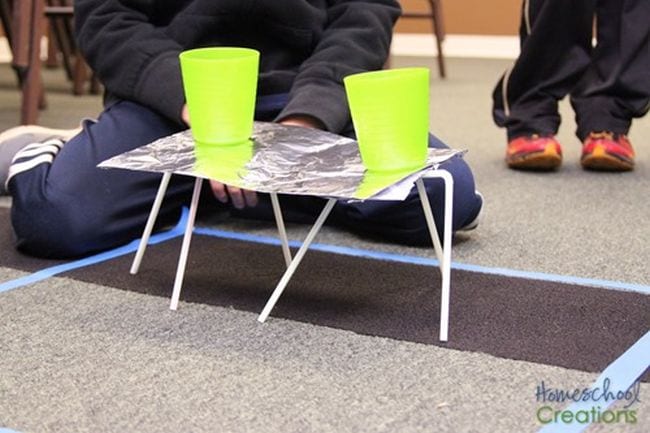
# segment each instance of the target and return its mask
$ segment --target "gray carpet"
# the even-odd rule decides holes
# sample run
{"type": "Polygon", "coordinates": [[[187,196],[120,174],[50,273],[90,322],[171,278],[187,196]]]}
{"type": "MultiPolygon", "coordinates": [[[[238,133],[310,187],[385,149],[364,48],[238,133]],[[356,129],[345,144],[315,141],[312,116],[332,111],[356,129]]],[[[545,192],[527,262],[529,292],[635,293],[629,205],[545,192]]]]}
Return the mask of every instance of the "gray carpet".
{"type": "MultiPolygon", "coordinates": [[[[167,299],[64,278],[51,279],[0,294],[0,426],[23,432],[348,432],[535,432],[542,426],[534,417],[541,404],[535,400],[535,390],[541,381],[563,389],[589,387],[598,374],[353,333],[348,331],[276,318],[260,326],[255,314],[209,304],[182,303],[178,312],[169,312],[167,299]]],[[[650,285],[646,261],[650,257],[647,191],[650,181],[650,117],[636,122],[630,135],[639,155],[637,171],[626,174],[584,173],[578,166],[579,144],[573,136],[574,125],[568,104],[561,104],[565,121],[559,135],[565,149],[566,164],[558,173],[534,174],[508,171],[503,164],[505,134],[492,125],[489,108],[492,86],[509,61],[449,59],[449,80],[432,80],[432,130],[453,147],[465,148],[487,206],[479,229],[456,237],[453,259],[463,263],[650,285]]],[[[81,117],[97,115],[102,104],[98,97],[72,97],[60,71],[46,71],[49,108],[42,113],[41,124],[73,128],[81,117]]],[[[430,257],[430,250],[389,245],[357,238],[333,229],[325,229],[318,242],[430,257]]],[[[18,95],[10,69],[0,65],[0,130],[17,124],[18,95]]],[[[650,424],[649,385],[642,384],[637,424],[595,425],[590,432],[647,432],[650,424]]],[[[249,221],[234,220],[220,225],[221,229],[275,235],[274,227],[249,221]]],[[[394,67],[424,64],[434,69],[433,60],[396,57],[394,67]]],[[[0,268],[0,283],[25,275],[16,269],[0,268]]],[[[307,229],[292,225],[289,237],[301,240],[307,229]]],[[[626,320],[645,321],[649,318],[631,316],[626,320]]]]}
{"type": "MultiPolygon", "coordinates": [[[[592,383],[596,375],[519,361],[509,361],[485,355],[353,334],[349,332],[276,319],[260,326],[254,314],[199,304],[183,304],[177,313],[168,311],[166,299],[58,278],[2,295],[0,334],[2,369],[0,380],[0,424],[25,432],[305,432],[531,432],[537,429],[535,388],[541,382],[567,387],[583,387],[592,383]]],[[[650,421],[650,407],[646,403],[638,409],[640,423],[626,430],[619,427],[607,431],[643,432],[650,421]]],[[[650,391],[649,385],[643,384],[642,397],[650,391]]]]}

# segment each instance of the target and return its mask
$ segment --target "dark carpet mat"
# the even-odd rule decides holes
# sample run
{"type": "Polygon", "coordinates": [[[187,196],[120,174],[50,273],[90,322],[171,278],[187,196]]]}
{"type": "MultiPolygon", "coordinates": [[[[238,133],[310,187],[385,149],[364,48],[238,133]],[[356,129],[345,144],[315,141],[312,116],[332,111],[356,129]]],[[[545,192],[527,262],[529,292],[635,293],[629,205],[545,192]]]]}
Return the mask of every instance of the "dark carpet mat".
{"type": "MultiPolygon", "coordinates": [[[[450,320],[450,343],[438,342],[440,289],[438,268],[388,262],[310,251],[269,318],[279,317],[371,335],[435,345],[461,350],[489,353],[497,356],[595,372],[601,371],[650,329],[650,297],[642,294],[513,278],[453,270],[450,320]]],[[[194,235],[181,298],[185,302],[207,303],[259,313],[284,270],[282,255],[278,247],[194,235]]],[[[128,272],[133,255],[71,272],[65,276],[109,286],[165,297],[170,297],[180,248],[180,238],[149,248],[139,274],[133,277],[128,272]]]]}
{"type": "MultiPolygon", "coordinates": [[[[449,343],[438,342],[440,290],[440,274],[438,268],[381,261],[310,251],[277,304],[269,320],[279,317],[352,331],[362,334],[443,346],[454,349],[487,353],[503,357],[599,373],[650,329],[650,295],[452,270],[452,282],[449,343]]],[[[285,269],[280,247],[194,235],[183,288],[182,301],[224,306],[259,313],[285,269]]],[[[179,238],[158,245],[148,247],[138,276],[128,274],[133,254],[69,272],[63,275],[74,279],[157,296],[170,297],[181,243],[179,238]]],[[[38,260],[19,254],[9,247],[0,252],[0,265],[30,271],[45,268],[62,262],[38,260]]],[[[1,233],[3,245],[10,232],[5,228],[1,233]]]]}

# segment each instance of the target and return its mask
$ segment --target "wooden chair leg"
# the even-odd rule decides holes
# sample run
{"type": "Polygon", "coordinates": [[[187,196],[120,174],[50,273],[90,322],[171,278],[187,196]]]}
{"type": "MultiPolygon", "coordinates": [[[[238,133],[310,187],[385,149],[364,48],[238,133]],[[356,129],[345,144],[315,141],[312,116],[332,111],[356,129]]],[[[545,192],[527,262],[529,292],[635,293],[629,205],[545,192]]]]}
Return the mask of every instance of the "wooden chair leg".
{"type": "Polygon", "coordinates": [[[83,95],[85,92],[84,86],[88,79],[88,75],[87,66],[85,62],[81,56],[77,53],[75,60],[75,64],[73,76],[73,95],[83,95]]]}
{"type": "Polygon", "coordinates": [[[101,84],[95,73],[91,73],[90,86],[90,93],[94,95],[97,95],[101,93],[101,84]]]}
{"type": "Polygon", "coordinates": [[[12,2],[5,0],[0,0],[0,25],[3,30],[9,46],[13,51],[12,30],[12,2]]]}
{"type": "Polygon", "coordinates": [[[52,38],[54,38],[59,53],[61,53],[62,63],[68,79],[72,80],[74,73],[74,65],[73,61],[75,48],[66,29],[66,20],[69,19],[65,16],[51,15],[46,10],[49,20],[50,34],[52,38]]]}
{"type": "MultiPolygon", "coordinates": [[[[389,50],[388,56],[384,64],[383,69],[390,69],[391,67],[391,55],[389,50]]],[[[390,48],[389,49],[390,51],[390,48]]]]}
{"type": "Polygon", "coordinates": [[[21,124],[32,124],[37,122],[39,106],[44,106],[45,102],[41,75],[40,42],[42,35],[42,26],[44,6],[41,0],[18,2],[14,15],[13,40],[15,41],[13,65],[19,73],[21,78],[22,101],[21,110],[21,124]]]}
{"type": "Polygon", "coordinates": [[[45,14],[49,19],[52,30],[62,55],[63,64],[66,69],[67,74],[72,83],[72,91],[74,95],[82,95],[86,93],[86,86],[89,82],[90,93],[96,94],[100,92],[100,86],[98,81],[91,73],[90,69],[83,58],[79,53],[74,39],[73,24],[72,19],[74,14],[71,0],[47,0],[48,7],[45,8],[45,14]]]}
{"type": "Polygon", "coordinates": [[[442,43],[445,37],[444,21],[443,19],[440,0],[430,0],[431,11],[432,15],[433,32],[435,36],[437,47],[437,56],[439,75],[442,78],[446,78],[446,67],[442,43]]]}
{"type": "Polygon", "coordinates": [[[39,89],[40,87],[39,94],[39,99],[38,106],[39,110],[43,110],[47,108],[47,102],[45,88],[41,78],[39,78],[39,89]]]}
{"type": "Polygon", "coordinates": [[[47,30],[48,34],[47,55],[45,64],[47,68],[57,68],[59,65],[59,61],[58,57],[59,49],[53,33],[52,25],[50,23],[47,30]]]}
{"type": "Polygon", "coordinates": [[[25,125],[37,123],[39,115],[39,109],[45,108],[46,104],[45,94],[41,76],[41,66],[39,61],[30,66],[23,81],[22,90],[21,124],[25,125]]]}
{"type": "MultiPolygon", "coordinates": [[[[444,18],[443,20],[441,0],[429,0],[429,11],[404,11],[401,18],[412,19],[427,19],[431,20],[433,35],[436,41],[437,51],[437,59],[439,74],[440,78],[446,78],[446,67],[442,43],[445,39],[444,18]]],[[[383,67],[386,69],[390,68],[390,56],[383,67]]]]}

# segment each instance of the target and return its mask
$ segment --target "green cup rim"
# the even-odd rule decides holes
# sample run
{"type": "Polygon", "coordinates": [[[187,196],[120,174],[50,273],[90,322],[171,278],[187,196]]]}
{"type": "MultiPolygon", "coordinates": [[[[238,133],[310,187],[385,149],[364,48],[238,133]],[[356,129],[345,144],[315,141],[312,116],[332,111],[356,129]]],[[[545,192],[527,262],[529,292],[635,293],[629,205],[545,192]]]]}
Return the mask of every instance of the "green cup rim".
{"type": "Polygon", "coordinates": [[[344,82],[363,80],[387,80],[402,76],[406,77],[425,73],[430,74],[430,69],[426,67],[409,67],[405,68],[401,68],[370,71],[352,74],[344,77],[344,82]]]}
{"type": "Polygon", "coordinates": [[[179,58],[194,61],[212,61],[216,60],[223,61],[245,59],[261,55],[259,51],[251,48],[226,46],[210,47],[196,48],[183,51],[179,54],[179,58]]]}

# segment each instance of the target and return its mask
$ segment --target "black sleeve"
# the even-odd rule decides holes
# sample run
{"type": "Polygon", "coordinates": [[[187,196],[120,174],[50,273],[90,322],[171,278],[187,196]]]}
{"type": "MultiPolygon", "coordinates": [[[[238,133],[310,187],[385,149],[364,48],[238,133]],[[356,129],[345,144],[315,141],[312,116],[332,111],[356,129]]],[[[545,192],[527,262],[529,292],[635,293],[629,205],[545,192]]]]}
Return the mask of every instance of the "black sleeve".
{"type": "Polygon", "coordinates": [[[279,120],[294,115],[310,115],[320,120],[329,131],[340,132],[349,121],[349,111],[342,78],[356,72],[381,69],[387,58],[390,47],[393,26],[401,11],[398,2],[390,0],[333,0],[328,2],[326,27],[310,58],[303,63],[291,90],[289,102],[278,118],[279,120]]]}
{"type": "MultiPolygon", "coordinates": [[[[167,1],[165,6],[155,0],[75,0],[75,24],[80,49],[109,92],[121,98],[135,101],[147,106],[171,119],[179,121],[184,98],[178,55],[184,49],[165,33],[165,25],[154,25],[155,7],[171,7],[167,1]]],[[[302,65],[291,89],[289,102],[279,119],[298,114],[309,115],[318,119],[331,131],[341,131],[350,119],[342,80],[344,76],[360,71],[380,69],[387,58],[394,23],[401,10],[395,0],[325,0],[326,23],[310,56],[302,65]]]]}
{"type": "Polygon", "coordinates": [[[184,98],[178,56],[182,49],[175,41],[165,35],[163,27],[153,26],[151,18],[154,14],[155,0],[75,0],[75,27],[79,47],[91,67],[105,85],[109,92],[121,98],[136,101],[151,108],[169,118],[181,122],[180,116],[184,98]]]}

